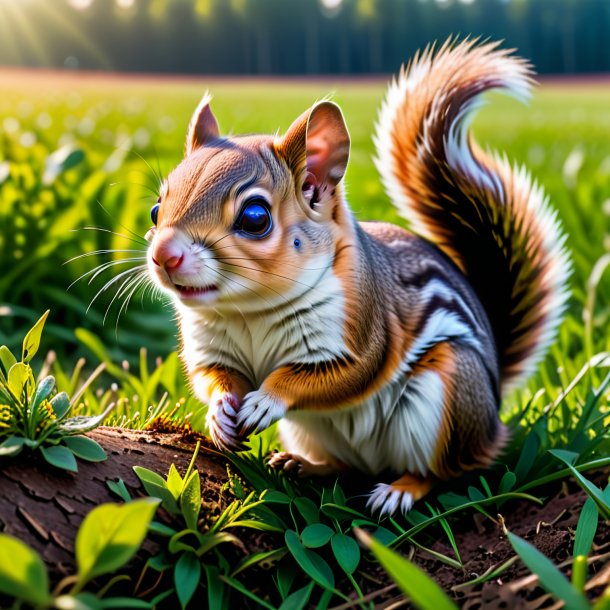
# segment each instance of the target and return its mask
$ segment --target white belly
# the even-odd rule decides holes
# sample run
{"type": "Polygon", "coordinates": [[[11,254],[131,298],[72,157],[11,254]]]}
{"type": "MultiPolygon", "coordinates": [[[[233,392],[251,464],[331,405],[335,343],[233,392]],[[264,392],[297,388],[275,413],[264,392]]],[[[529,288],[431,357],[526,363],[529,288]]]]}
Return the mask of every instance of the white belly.
{"type": "Polygon", "coordinates": [[[440,375],[429,370],[405,381],[392,382],[361,405],[336,411],[291,411],[280,423],[280,432],[286,450],[303,456],[312,461],[336,460],[373,476],[387,469],[400,474],[406,472],[425,475],[434,456],[443,415],[444,389],[440,375]]]}

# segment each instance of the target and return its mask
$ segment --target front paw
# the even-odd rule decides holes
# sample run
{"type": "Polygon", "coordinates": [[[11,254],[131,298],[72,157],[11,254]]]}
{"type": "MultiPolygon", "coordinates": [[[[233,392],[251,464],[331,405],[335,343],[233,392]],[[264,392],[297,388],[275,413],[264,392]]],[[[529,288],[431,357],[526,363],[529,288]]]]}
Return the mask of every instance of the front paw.
{"type": "Polygon", "coordinates": [[[269,427],[271,424],[280,419],[285,415],[287,408],[282,400],[268,393],[259,390],[247,394],[237,414],[237,425],[240,436],[246,437],[253,433],[259,432],[269,427]]]}
{"type": "Polygon", "coordinates": [[[238,433],[237,414],[239,407],[239,400],[234,394],[230,393],[212,395],[210,402],[206,420],[211,437],[215,445],[220,449],[236,451],[245,449],[238,433]]]}

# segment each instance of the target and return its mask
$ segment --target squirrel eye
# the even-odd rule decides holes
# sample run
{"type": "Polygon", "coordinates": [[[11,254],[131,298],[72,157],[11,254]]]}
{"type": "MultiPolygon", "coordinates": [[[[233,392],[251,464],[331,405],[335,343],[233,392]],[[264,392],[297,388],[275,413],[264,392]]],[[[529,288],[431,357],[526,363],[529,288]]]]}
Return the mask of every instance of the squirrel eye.
{"type": "Polygon", "coordinates": [[[238,217],[235,227],[236,230],[250,237],[261,238],[267,236],[272,228],[272,217],[267,202],[262,199],[253,199],[246,203],[238,217]]]}
{"type": "Polygon", "coordinates": [[[151,219],[154,225],[156,226],[157,224],[158,215],[160,204],[156,203],[151,209],[150,213],[151,219]]]}

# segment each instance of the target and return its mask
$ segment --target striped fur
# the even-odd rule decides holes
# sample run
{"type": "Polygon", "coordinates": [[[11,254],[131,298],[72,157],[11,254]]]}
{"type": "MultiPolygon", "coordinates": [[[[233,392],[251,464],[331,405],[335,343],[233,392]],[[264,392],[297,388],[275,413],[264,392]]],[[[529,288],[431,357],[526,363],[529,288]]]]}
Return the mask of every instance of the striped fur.
{"type": "Polygon", "coordinates": [[[439,246],[466,275],[486,310],[491,322],[501,361],[503,388],[513,387],[532,372],[554,338],[568,299],[567,283],[571,267],[565,247],[566,237],[542,190],[530,177],[525,169],[510,165],[505,158],[483,154],[471,141],[468,130],[473,111],[481,104],[481,93],[493,89],[504,90],[520,98],[527,98],[533,80],[529,65],[494,43],[478,44],[473,39],[455,45],[450,39],[436,53],[431,46],[410,63],[390,86],[380,112],[376,133],[377,165],[389,196],[416,233],[439,246]]]}
{"type": "Polygon", "coordinates": [[[552,339],[566,303],[569,267],[562,232],[541,191],[523,170],[475,149],[467,134],[468,119],[484,90],[503,87],[524,97],[531,81],[527,65],[493,44],[447,43],[436,54],[429,48],[410,65],[391,86],[381,112],[377,133],[378,165],[389,194],[419,236],[387,223],[357,222],[343,197],[342,180],[349,156],[349,134],[339,107],[327,101],[318,103],[296,120],[284,136],[220,136],[206,96],[189,126],[185,160],[166,178],[156,226],[150,232],[149,269],[158,286],[173,298],[180,323],[183,361],[196,395],[209,405],[207,420],[213,441],[223,449],[238,450],[248,436],[278,420],[286,451],[272,460],[273,467],[310,474],[338,472],[348,466],[377,477],[390,472],[397,480],[375,486],[368,505],[382,513],[405,512],[428,491],[434,480],[451,478],[471,469],[488,466],[500,452],[507,434],[498,416],[502,389],[531,370],[552,339]],[[252,200],[265,203],[273,227],[259,239],[243,234],[239,227],[240,210],[252,200]]]}

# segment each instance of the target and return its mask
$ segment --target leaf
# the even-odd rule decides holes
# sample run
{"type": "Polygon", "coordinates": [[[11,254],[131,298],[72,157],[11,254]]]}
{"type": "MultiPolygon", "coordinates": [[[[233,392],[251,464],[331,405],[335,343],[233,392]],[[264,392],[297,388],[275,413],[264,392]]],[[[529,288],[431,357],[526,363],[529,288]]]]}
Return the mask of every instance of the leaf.
{"type": "Polygon", "coordinates": [[[176,468],[174,464],[171,464],[168,474],[166,482],[167,487],[170,492],[176,500],[178,500],[182,491],[183,485],[183,480],[176,468]]]}
{"type": "Polygon", "coordinates": [[[279,548],[252,554],[247,556],[241,561],[239,563],[231,573],[230,576],[233,577],[252,566],[260,564],[264,569],[272,566],[287,554],[287,547],[283,546],[279,548]]]}
{"type": "Polygon", "coordinates": [[[597,507],[594,500],[590,496],[584,504],[579,517],[575,535],[573,554],[574,558],[581,555],[588,556],[597,530],[599,517],[597,507]]]}
{"type": "Polygon", "coordinates": [[[507,534],[512,546],[528,569],[537,575],[543,588],[557,598],[563,601],[570,610],[590,610],[590,606],[586,598],[581,592],[577,591],[560,571],[549,559],[528,542],[509,531],[507,534]]]}
{"type": "Polygon", "coordinates": [[[16,456],[22,451],[23,447],[26,442],[25,438],[16,436],[12,436],[7,439],[2,443],[0,445],[0,457],[16,456]]]}
{"type": "Polygon", "coordinates": [[[163,536],[171,537],[178,533],[176,530],[160,522],[152,521],[149,526],[149,531],[156,534],[163,536]]]}
{"type": "Polygon", "coordinates": [[[131,496],[123,480],[119,478],[117,481],[107,480],[106,484],[111,491],[117,495],[123,500],[127,502],[131,501],[131,496]]]}
{"type": "Polygon", "coordinates": [[[305,548],[302,544],[297,534],[292,530],[285,531],[285,541],[288,548],[296,561],[306,574],[322,587],[329,589],[333,589],[335,584],[334,576],[330,567],[327,562],[314,551],[305,548]]]}
{"type": "Polygon", "coordinates": [[[46,447],[42,446],[41,445],[40,450],[43,456],[48,463],[58,468],[72,472],[77,472],[78,468],[74,454],[66,447],[62,445],[54,445],[46,447]]]}
{"type": "Polygon", "coordinates": [[[500,482],[498,490],[499,494],[507,493],[513,489],[516,483],[517,479],[516,475],[512,471],[507,471],[503,476],[500,482]]]}
{"type": "Polygon", "coordinates": [[[52,376],[48,376],[38,383],[37,387],[31,402],[31,409],[33,410],[37,409],[42,402],[50,395],[53,390],[55,386],[55,378],[52,376]]]}
{"type": "Polygon", "coordinates": [[[18,362],[12,366],[8,374],[8,381],[7,385],[13,396],[20,400],[23,390],[31,375],[31,369],[28,365],[21,362],[18,362]]]}
{"type": "Polygon", "coordinates": [[[194,593],[199,583],[201,576],[201,564],[198,558],[192,552],[184,552],[177,561],[174,571],[174,581],[177,595],[181,605],[182,609],[186,608],[194,593]]]}
{"type": "Polygon", "coordinates": [[[305,520],[307,524],[315,523],[319,522],[319,510],[316,506],[312,500],[306,497],[298,497],[293,500],[293,502],[299,512],[305,520]]]}
{"type": "Polygon", "coordinates": [[[8,372],[17,361],[15,357],[12,353],[7,346],[3,345],[0,348],[0,362],[6,374],[8,375],[8,372]]]}
{"type": "Polygon", "coordinates": [[[111,403],[104,411],[103,413],[97,416],[80,416],[69,418],[59,424],[59,428],[64,435],[76,435],[88,432],[99,426],[115,407],[115,403],[111,403]]]}
{"type": "Polygon", "coordinates": [[[356,569],[360,561],[360,549],[357,543],[353,538],[342,533],[335,533],[331,539],[331,547],[338,563],[343,570],[348,574],[352,574],[356,569]]]}
{"type": "Polygon", "coordinates": [[[395,582],[418,608],[425,610],[457,610],[457,606],[425,572],[397,553],[386,547],[362,530],[356,529],[354,531],[362,543],[368,547],[395,582]]]}
{"type": "Polygon", "coordinates": [[[149,496],[156,497],[162,500],[164,508],[173,514],[178,514],[180,511],[174,498],[167,488],[166,481],[158,474],[146,468],[134,465],[133,469],[149,496]]]}
{"type": "Polygon", "coordinates": [[[286,598],[280,606],[279,610],[303,610],[308,602],[314,587],[314,583],[310,582],[309,584],[293,593],[286,598]]]}
{"type": "Polygon", "coordinates": [[[600,514],[604,520],[610,519],[610,503],[605,498],[601,490],[588,480],[572,465],[571,461],[574,454],[571,452],[560,450],[550,450],[549,453],[566,464],[580,485],[594,501],[598,509],[600,514]]]}
{"type": "Polygon", "coordinates": [[[54,601],[53,607],[59,610],[102,610],[101,600],[91,593],[84,592],[73,596],[68,594],[57,596],[54,601]]]}
{"type": "Polygon", "coordinates": [[[147,532],[149,524],[159,503],[157,499],[143,498],[121,505],[107,503],[94,508],[83,520],[76,537],[75,548],[78,582],[81,586],[96,576],[116,570],[128,562],[140,546],[147,532]]]}
{"type": "Polygon", "coordinates": [[[66,392],[61,392],[56,395],[50,400],[51,407],[52,407],[58,421],[60,421],[67,415],[70,410],[70,402],[68,396],[66,392]]]}
{"type": "Polygon", "coordinates": [[[181,511],[187,525],[190,529],[197,530],[197,522],[201,507],[201,495],[200,478],[198,473],[195,469],[191,474],[180,497],[180,505],[181,511]]]}
{"type": "Polygon", "coordinates": [[[94,440],[83,436],[71,436],[63,439],[63,441],[68,448],[78,457],[87,461],[96,462],[104,461],[107,457],[107,456],[103,448],[94,440]]]}
{"type": "Polygon", "coordinates": [[[30,362],[38,350],[44,325],[50,310],[47,310],[28,332],[23,340],[22,353],[22,362],[26,364],[30,362]]]}
{"type": "Polygon", "coordinates": [[[364,519],[368,516],[346,506],[342,506],[332,503],[327,504],[323,504],[320,509],[323,514],[331,518],[341,520],[350,519],[348,520],[357,519],[364,519]]]}
{"type": "Polygon", "coordinates": [[[40,556],[35,551],[19,540],[5,534],[0,534],[0,547],[2,551],[0,555],[0,593],[15,598],[20,602],[25,602],[34,606],[50,606],[53,601],[49,591],[49,583],[46,568],[40,556]]]}
{"type": "Polygon", "coordinates": [[[532,429],[524,441],[522,450],[517,464],[514,470],[514,474],[519,482],[523,482],[530,471],[536,460],[540,446],[540,439],[535,429],[533,427],[532,429]]]}
{"type": "Polygon", "coordinates": [[[308,548],[318,548],[323,546],[328,543],[334,533],[332,529],[326,525],[318,523],[315,523],[304,528],[301,534],[301,540],[304,546],[308,548]]]}
{"type": "Polygon", "coordinates": [[[45,166],[42,178],[42,183],[46,186],[51,185],[61,173],[76,166],[84,160],[85,154],[83,150],[76,148],[72,144],[68,144],[58,149],[48,156],[45,161],[45,166]]]}
{"type": "Polygon", "coordinates": [[[153,471],[143,467],[139,466],[134,466],[133,469],[136,475],[140,479],[146,490],[146,484],[151,483],[159,486],[166,487],[166,483],[165,479],[161,476],[153,471]]]}
{"type": "Polygon", "coordinates": [[[260,499],[267,503],[286,504],[286,505],[290,504],[290,497],[286,494],[280,491],[275,490],[271,490],[266,492],[261,495],[260,499]]]}
{"type": "Polygon", "coordinates": [[[144,600],[132,597],[111,597],[109,598],[104,598],[99,601],[100,608],[105,609],[118,609],[116,610],[139,609],[145,610],[154,608],[152,603],[144,600]]]}
{"type": "Polygon", "coordinates": [[[224,610],[228,607],[227,602],[227,598],[225,594],[225,584],[219,577],[219,572],[217,566],[207,565],[203,565],[206,574],[207,586],[208,608],[218,610],[224,610]]]}

